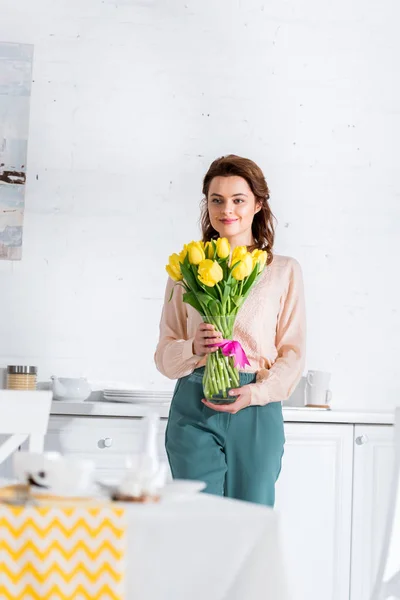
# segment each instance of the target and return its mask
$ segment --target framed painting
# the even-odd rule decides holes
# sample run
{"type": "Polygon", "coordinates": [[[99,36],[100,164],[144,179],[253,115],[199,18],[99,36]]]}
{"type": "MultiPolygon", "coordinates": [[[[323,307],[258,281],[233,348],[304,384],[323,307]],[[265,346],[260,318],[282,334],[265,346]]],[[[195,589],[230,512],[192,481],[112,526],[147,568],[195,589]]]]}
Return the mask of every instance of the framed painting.
{"type": "Polygon", "coordinates": [[[31,91],[33,51],[33,45],[0,42],[0,259],[11,260],[20,260],[22,256],[22,241],[26,171],[30,97],[31,91]]]}

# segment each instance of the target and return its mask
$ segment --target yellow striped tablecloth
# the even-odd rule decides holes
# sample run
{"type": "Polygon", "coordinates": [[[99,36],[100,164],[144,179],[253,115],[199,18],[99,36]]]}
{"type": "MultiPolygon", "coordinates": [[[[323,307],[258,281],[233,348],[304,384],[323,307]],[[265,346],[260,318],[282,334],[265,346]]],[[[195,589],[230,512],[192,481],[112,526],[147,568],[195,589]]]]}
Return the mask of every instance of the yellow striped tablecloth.
{"type": "Polygon", "coordinates": [[[66,503],[50,503],[32,507],[13,507],[0,504],[0,600],[122,600],[124,596],[124,565],[126,530],[124,509],[115,505],[90,502],[66,503]]]}

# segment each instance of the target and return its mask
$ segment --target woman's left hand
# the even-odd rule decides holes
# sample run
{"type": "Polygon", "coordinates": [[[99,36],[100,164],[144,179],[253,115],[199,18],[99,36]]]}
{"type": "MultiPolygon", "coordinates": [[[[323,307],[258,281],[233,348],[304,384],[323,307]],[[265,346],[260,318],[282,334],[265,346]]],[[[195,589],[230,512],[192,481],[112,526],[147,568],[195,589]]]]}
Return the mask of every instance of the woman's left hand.
{"type": "Polygon", "coordinates": [[[208,401],[204,399],[202,401],[206,406],[213,410],[221,412],[225,412],[235,414],[244,408],[248,407],[251,403],[251,384],[248,384],[236,389],[231,389],[229,392],[229,396],[237,396],[237,398],[234,402],[227,404],[216,404],[208,401]]]}

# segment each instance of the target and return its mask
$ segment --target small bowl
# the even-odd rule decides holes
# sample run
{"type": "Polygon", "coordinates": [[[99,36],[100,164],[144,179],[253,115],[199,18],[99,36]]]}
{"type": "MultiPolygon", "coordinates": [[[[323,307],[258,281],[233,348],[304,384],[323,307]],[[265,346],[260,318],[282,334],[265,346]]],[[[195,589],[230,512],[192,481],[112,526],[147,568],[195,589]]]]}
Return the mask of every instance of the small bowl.
{"type": "Polygon", "coordinates": [[[53,397],[55,400],[67,402],[82,402],[89,398],[91,391],[91,387],[85,378],[76,378],[58,377],[52,376],[51,378],[53,382],[53,397]]]}

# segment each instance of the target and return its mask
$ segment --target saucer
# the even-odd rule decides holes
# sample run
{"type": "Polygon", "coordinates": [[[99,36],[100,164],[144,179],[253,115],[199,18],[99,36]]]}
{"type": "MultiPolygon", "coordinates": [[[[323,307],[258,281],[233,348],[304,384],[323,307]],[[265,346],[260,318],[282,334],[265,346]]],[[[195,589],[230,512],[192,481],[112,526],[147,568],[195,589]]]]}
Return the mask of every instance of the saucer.
{"type": "MultiPolygon", "coordinates": [[[[161,498],[161,501],[180,500],[184,500],[194,496],[206,488],[206,483],[202,481],[192,480],[186,480],[176,479],[165,484],[158,492],[161,498]]],[[[113,495],[117,492],[120,481],[112,480],[99,480],[95,483],[101,490],[109,495],[113,495]]]]}
{"type": "Polygon", "coordinates": [[[84,490],[63,489],[49,488],[43,488],[35,486],[31,486],[31,492],[34,497],[52,498],[57,499],[86,499],[100,496],[99,495],[98,490],[93,486],[84,490]]]}
{"type": "Polygon", "coordinates": [[[161,500],[184,500],[192,497],[206,488],[206,483],[202,481],[192,480],[186,480],[176,479],[168,483],[160,490],[161,500]]]}

